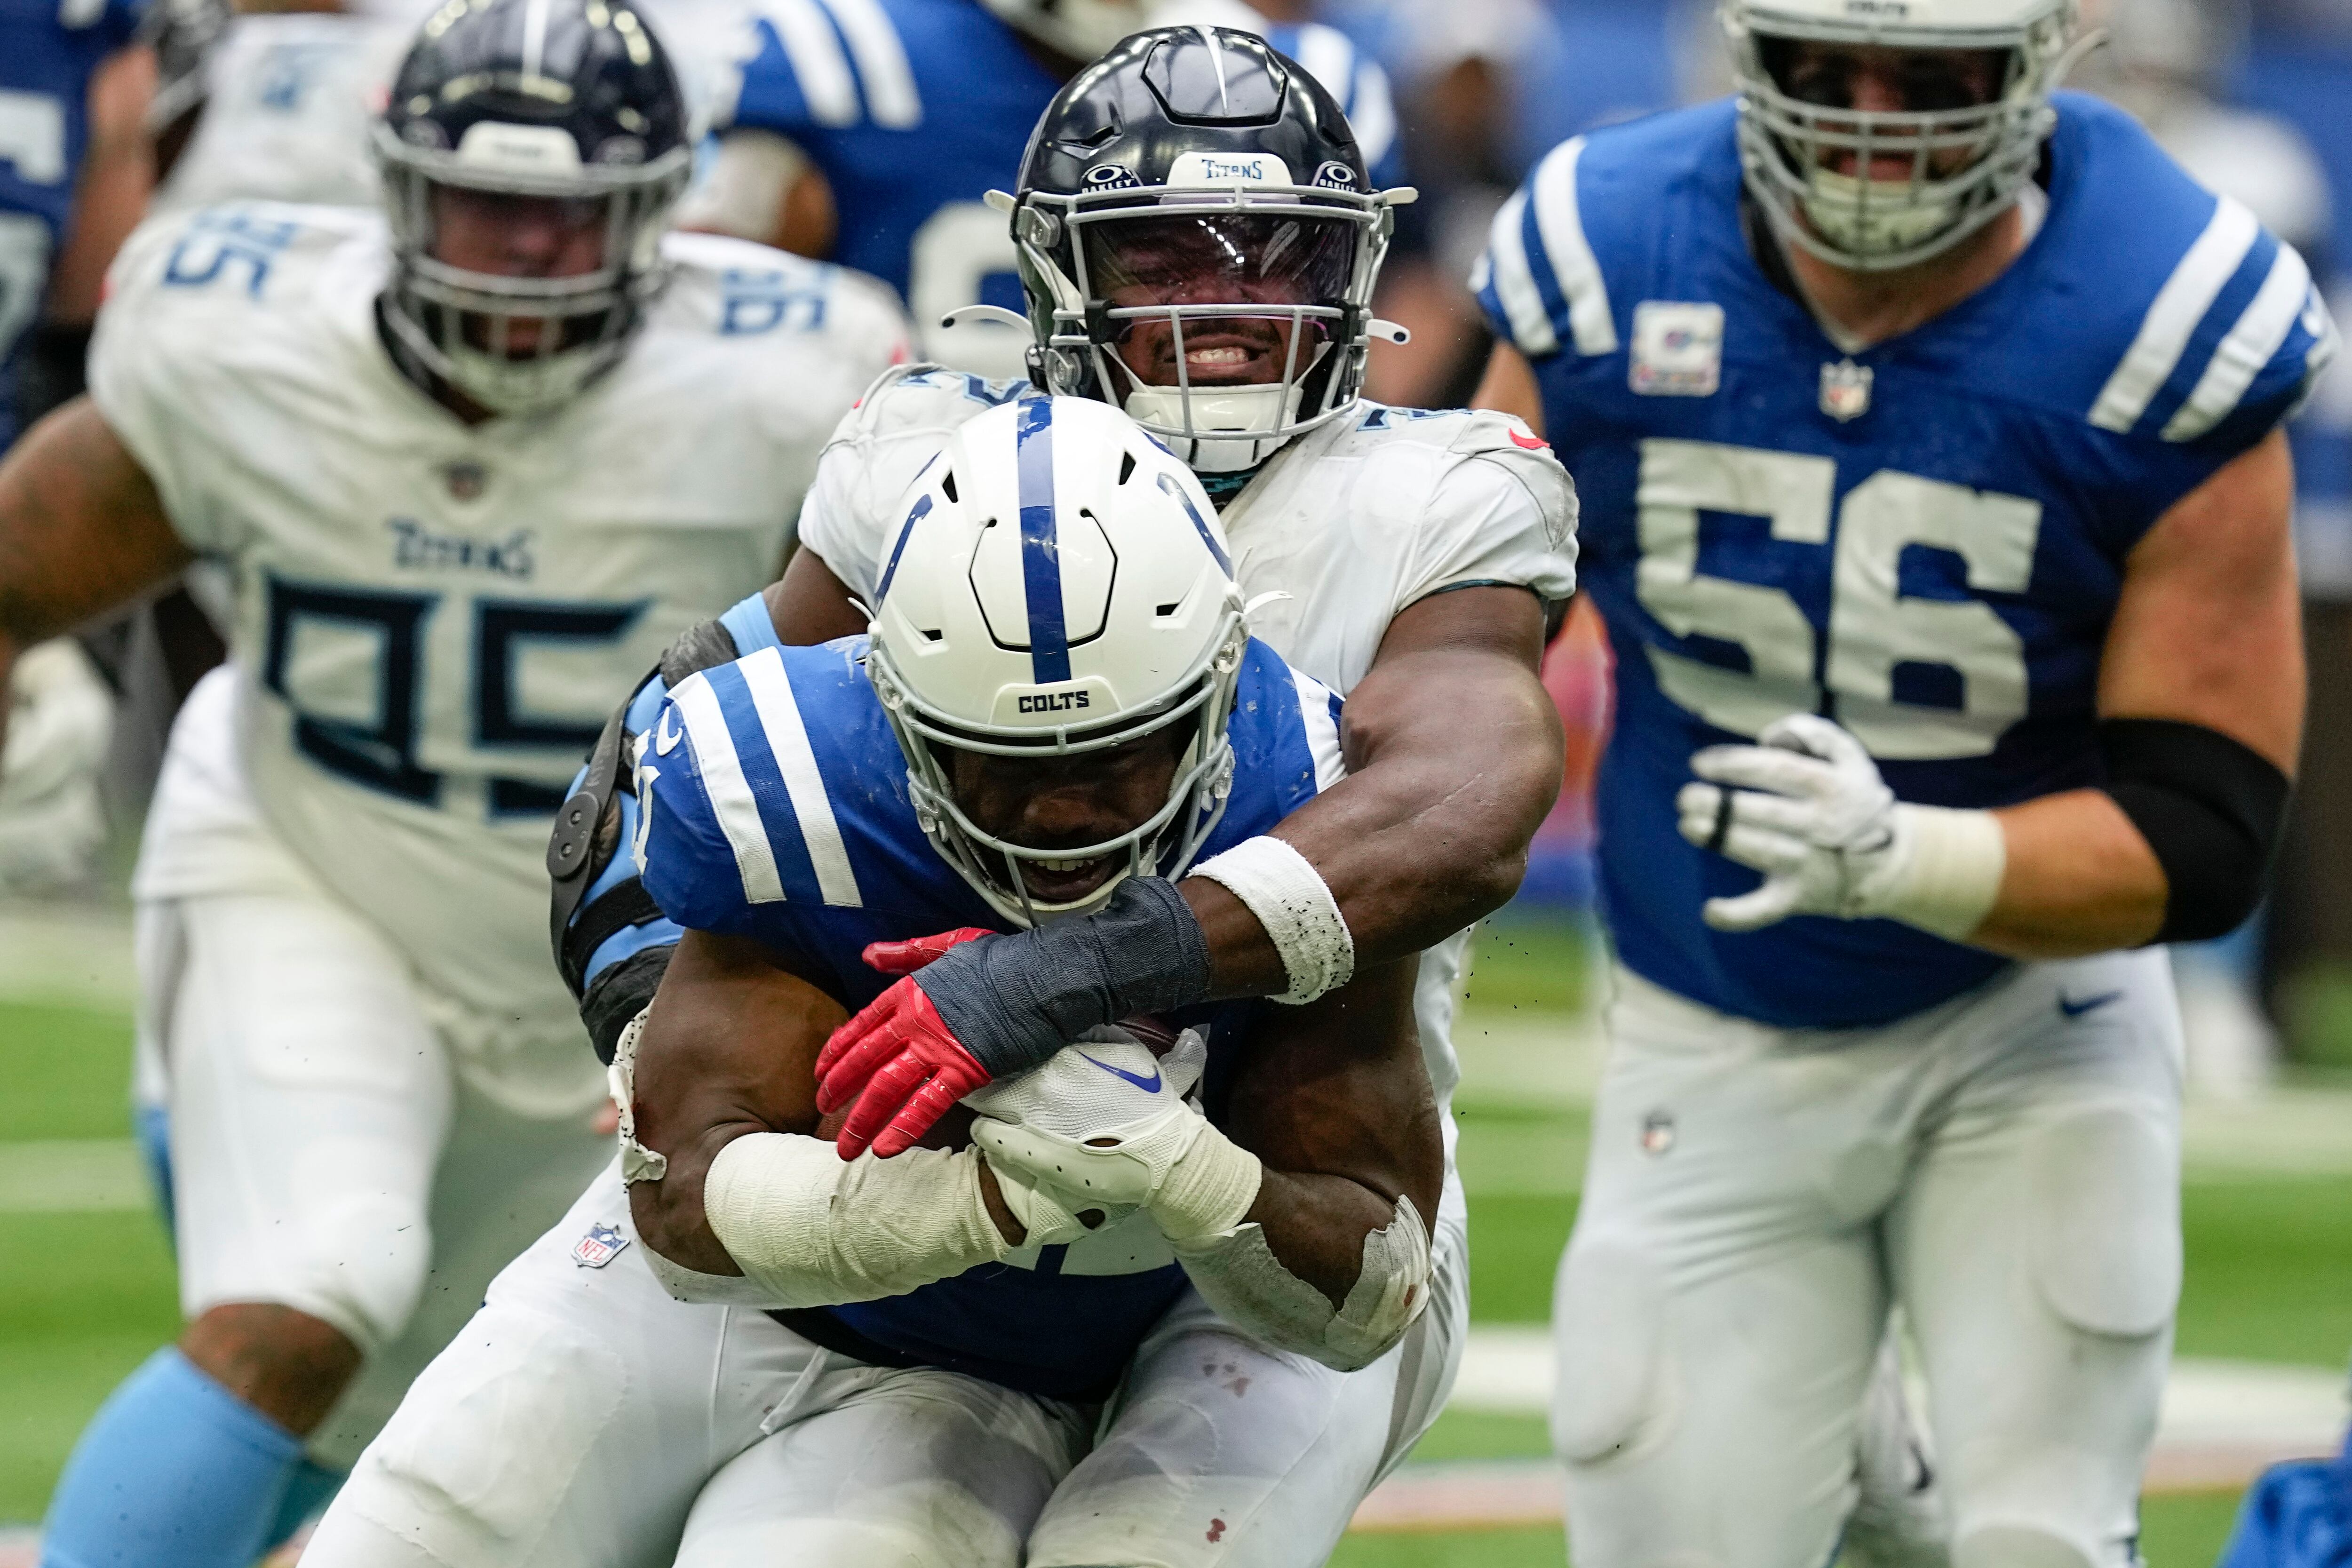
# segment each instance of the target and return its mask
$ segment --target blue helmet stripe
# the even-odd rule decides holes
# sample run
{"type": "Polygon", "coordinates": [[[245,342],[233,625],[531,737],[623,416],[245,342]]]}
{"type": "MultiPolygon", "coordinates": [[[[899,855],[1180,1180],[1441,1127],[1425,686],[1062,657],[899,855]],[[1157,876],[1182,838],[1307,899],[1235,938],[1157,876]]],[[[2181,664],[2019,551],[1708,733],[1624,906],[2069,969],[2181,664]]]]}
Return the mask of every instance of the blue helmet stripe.
{"type": "Polygon", "coordinates": [[[1232,565],[1225,551],[1179,482],[1170,475],[1163,473],[1158,477],[1159,487],[1181,503],[1223,572],[1230,578],[1233,574],[1232,565]]]}
{"type": "Polygon", "coordinates": [[[1058,555],[1051,428],[1052,401],[1038,396],[1022,403],[1018,423],[1016,453],[1025,600],[1034,681],[1040,684],[1068,681],[1071,673],[1058,555]]]}

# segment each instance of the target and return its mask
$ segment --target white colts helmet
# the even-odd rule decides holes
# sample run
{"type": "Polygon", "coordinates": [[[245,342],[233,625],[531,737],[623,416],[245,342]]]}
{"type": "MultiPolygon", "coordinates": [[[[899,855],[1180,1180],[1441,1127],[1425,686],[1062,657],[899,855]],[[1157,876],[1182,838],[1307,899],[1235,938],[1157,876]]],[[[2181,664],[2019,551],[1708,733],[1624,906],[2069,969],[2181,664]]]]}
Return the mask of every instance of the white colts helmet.
{"type": "Polygon", "coordinates": [[[1099,908],[1125,875],[1180,875],[1216,822],[1229,792],[1234,756],[1226,731],[1246,638],[1240,594],[1213,509],[1194,475],[1120,411],[1091,399],[1029,395],[966,422],[909,490],[877,590],[867,669],[908,763],[911,798],[924,830],[942,855],[1004,917],[1022,923],[1099,908]],[[1190,736],[1162,807],[1129,831],[1095,846],[1039,849],[1014,845],[981,829],[956,803],[943,748],[1024,758],[1104,752],[1174,725],[1190,736]],[[1023,862],[1087,860],[1121,857],[1116,874],[1079,901],[1045,905],[1028,893],[1023,862]]]}
{"type": "Polygon", "coordinates": [[[1857,270],[1887,270],[1913,265],[1949,248],[2004,212],[2036,171],[2042,143],[2056,122],[2050,99],[2074,58],[2074,0],[1725,0],[1721,9],[1741,90],[1739,142],[1748,185],[1785,239],[1836,265],[1857,270]],[[1989,103],[1913,112],[1867,111],[1804,101],[1791,95],[1774,70],[1776,53],[1805,42],[1892,48],[1994,51],[2005,57],[2000,88],[1989,103]],[[1872,161],[1892,155],[1910,162],[1907,179],[1870,178],[1872,161]],[[1827,166],[1831,157],[1853,153],[1856,174],[1844,174],[1827,166]]]}

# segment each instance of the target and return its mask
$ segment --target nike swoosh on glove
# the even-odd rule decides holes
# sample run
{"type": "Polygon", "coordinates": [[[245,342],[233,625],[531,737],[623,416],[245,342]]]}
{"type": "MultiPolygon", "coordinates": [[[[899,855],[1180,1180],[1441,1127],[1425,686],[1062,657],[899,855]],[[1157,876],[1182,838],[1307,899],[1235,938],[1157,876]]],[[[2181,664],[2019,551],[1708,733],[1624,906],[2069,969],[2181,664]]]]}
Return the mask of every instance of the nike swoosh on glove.
{"type": "Polygon", "coordinates": [[[1862,919],[1883,912],[1888,893],[1906,882],[1916,849],[1916,837],[1871,755],[1848,731],[1816,714],[1793,714],[1765,728],[1754,746],[1717,746],[1701,750],[1691,758],[1692,771],[1708,783],[1686,784],[1677,795],[1680,831],[1688,841],[1764,873],[1764,884],[1743,896],[1708,900],[1701,912],[1708,926],[1729,931],[1751,931],[1799,913],[1862,919]]]}
{"type": "Polygon", "coordinates": [[[1027,1244],[1066,1242],[1127,1217],[1139,1206],[1078,1184],[1040,1180],[1033,1162],[989,1152],[978,1131],[982,1125],[1022,1130],[1051,1142],[1057,1157],[1069,1147],[1105,1139],[1116,1143],[1155,1122],[1171,1109],[1187,1116],[1198,1116],[1183,1100],[1206,1068],[1206,1043],[1199,1031],[1184,1030],[1164,1058],[1159,1057],[1129,1028],[1099,1026],[1027,1075],[990,1084],[966,1096],[963,1103],[979,1114],[974,1132],[1008,1205],[1027,1232],[1027,1244]],[[1096,1214],[1093,1226],[1078,1216],[1096,1214]]]}
{"type": "Polygon", "coordinates": [[[1183,1098],[1205,1068],[1205,1043],[1199,1032],[1187,1029],[1166,1058],[1157,1058],[1129,1033],[1114,1027],[1093,1030],[1028,1075],[965,1097],[978,1114],[971,1133],[995,1173],[1047,1190],[1076,1209],[1097,1205],[1123,1213],[1151,1204],[1174,1167],[1208,1126],[1205,1117],[1183,1098]]]}

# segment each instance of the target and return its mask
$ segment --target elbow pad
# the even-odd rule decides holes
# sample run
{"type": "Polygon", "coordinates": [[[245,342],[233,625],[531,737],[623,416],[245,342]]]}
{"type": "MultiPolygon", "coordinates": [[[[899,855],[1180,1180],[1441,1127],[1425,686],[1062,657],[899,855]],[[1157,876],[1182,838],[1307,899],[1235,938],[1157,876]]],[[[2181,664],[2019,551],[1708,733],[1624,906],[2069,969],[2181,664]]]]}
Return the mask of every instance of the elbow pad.
{"type": "Polygon", "coordinates": [[[769,1306],[804,1309],[889,1298],[1005,1257],[1013,1249],[987,1212],[979,1179],[980,1153],[970,1148],[953,1152],[915,1148],[886,1161],[868,1153],[845,1163],[829,1140],[780,1133],[754,1133],[730,1142],[712,1162],[704,1183],[704,1213],[711,1231],[769,1306]]]}
{"type": "Polygon", "coordinates": [[[2226,934],[2248,918],[2263,897],[2281,838],[2293,786],[2273,763],[2242,743],[2210,728],[2177,721],[2104,720],[2096,727],[2108,776],[2105,788],[2144,838],[2166,876],[2168,890],[2164,922],[2153,942],[2199,942],[2226,934]]]}
{"type": "Polygon", "coordinates": [[[1172,1244],[1182,1268],[1204,1299],[1232,1322],[1278,1349],[1303,1354],[1338,1371],[1351,1372],[1368,1365],[1395,1345],[1425,1307],[1433,1266],[1429,1233],[1409,1197],[1399,1196],[1391,1226],[1365,1235],[1360,1277],[1337,1310],[1320,1289],[1296,1276],[1271,1249],[1259,1225],[1251,1222],[1223,1232],[1172,1244]]]}

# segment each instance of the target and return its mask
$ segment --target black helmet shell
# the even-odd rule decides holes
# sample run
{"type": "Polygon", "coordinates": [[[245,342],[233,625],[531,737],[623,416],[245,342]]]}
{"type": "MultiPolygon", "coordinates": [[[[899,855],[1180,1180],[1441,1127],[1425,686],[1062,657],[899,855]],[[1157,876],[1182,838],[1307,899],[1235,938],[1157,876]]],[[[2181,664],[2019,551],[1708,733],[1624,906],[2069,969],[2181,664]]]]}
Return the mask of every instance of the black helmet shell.
{"type": "Polygon", "coordinates": [[[562,129],[572,136],[583,166],[614,168],[650,163],[688,144],[688,115],[683,93],[667,53],[644,17],[619,0],[453,0],[427,19],[394,79],[384,116],[387,129],[402,144],[430,152],[455,152],[473,127],[483,122],[562,129]]]}

